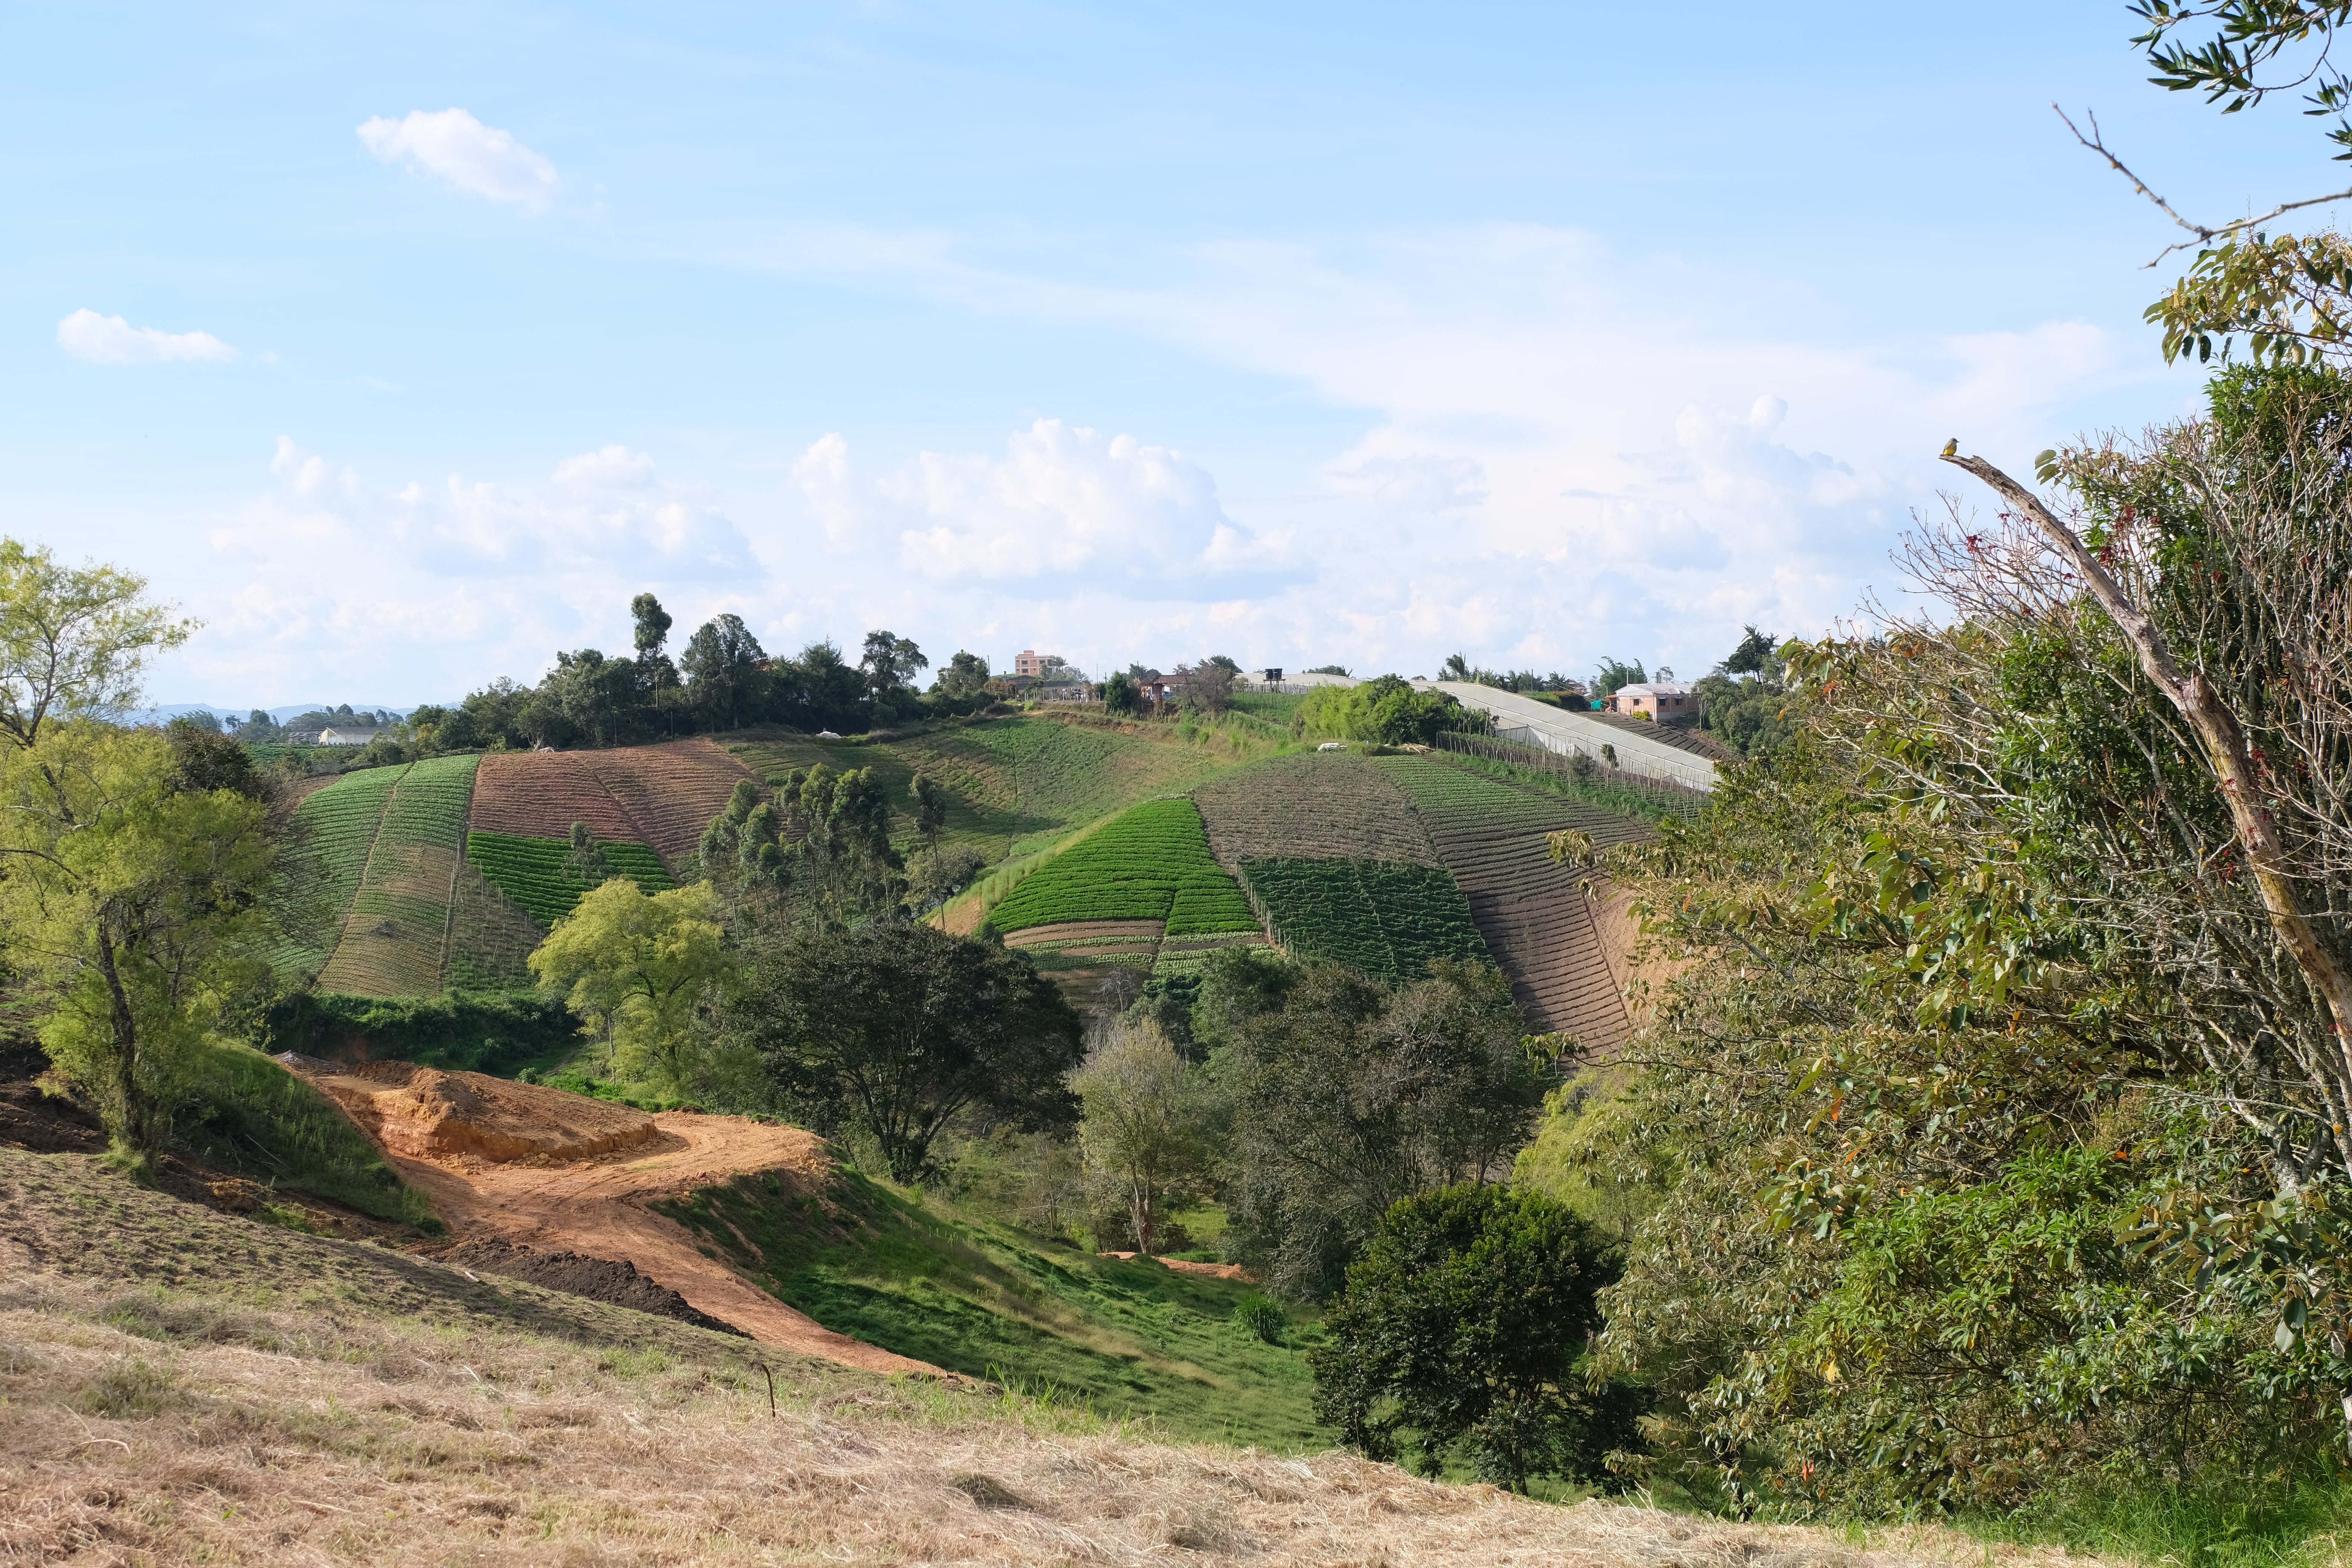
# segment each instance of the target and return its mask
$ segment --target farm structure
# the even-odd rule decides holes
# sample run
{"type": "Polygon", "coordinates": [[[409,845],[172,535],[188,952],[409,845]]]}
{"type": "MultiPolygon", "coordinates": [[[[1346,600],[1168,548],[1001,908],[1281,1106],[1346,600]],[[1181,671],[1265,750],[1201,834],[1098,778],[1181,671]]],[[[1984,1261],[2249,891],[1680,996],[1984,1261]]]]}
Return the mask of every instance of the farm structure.
{"type": "Polygon", "coordinates": [[[1349,858],[1279,857],[1243,860],[1244,881],[1276,939],[1299,957],[1339,962],[1379,978],[1407,982],[1425,977],[1432,959],[1485,963],[1492,961],[1463,892],[1445,868],[1349,858]]]}
{"type": "Polygon", "coordinates": [[[475,832],[518,837],[568,842],[572,823],[583,822],[600,845],[646,845],[674,876],[694,851],[709,822],[724,809],[736,783],[754,776],[740,760],[708,739],[698,737],[650,746],[587,752],[499,753],[483,758],[469,826],[475,832]]]}
{"type": "MultiPolygon", "coordinates": [[[[451,902],[478,757],[464,755],[426,759],[400,771],[389,788],[332,953],[319,972],[319,985],[325,991],[384,997],[438,994],[449,943],[451,902]]],[[[334,793],[327,790],[311,799],[324,801],[334,793]]]]}
{"type": "Polygon", "coordinates": [[[1538,1029],[1574,1036],[1588,1051],[1621,1046],[1629,1029],[1625,1006],[1603,948],[1593,900],[1584,890],[1588,876],[1550,863],[1546,838],[1553,830],[1581,829],[1600,847],[1644,840],[1653,832],[1646,824],[1558,797],[1488,779],[1431,755],[1380,758],[1373,763],[1408,793],[1467,900],[1470,914],[1530,1020],[1538,1029]]]}

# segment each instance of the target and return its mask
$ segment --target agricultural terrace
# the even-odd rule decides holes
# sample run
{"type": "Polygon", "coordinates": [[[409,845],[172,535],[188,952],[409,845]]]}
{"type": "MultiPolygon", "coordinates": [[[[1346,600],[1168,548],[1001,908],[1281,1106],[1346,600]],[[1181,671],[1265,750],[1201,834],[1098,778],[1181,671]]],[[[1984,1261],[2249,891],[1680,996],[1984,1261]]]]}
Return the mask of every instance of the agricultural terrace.
{"type": "Polygon", "coordinates": [[[336,949],[318,976],[322,989],[354,995],[404,996],[438,994],[448,941],[450,898],[459,859],[478,757],[458,754],[420,761],[402,773],[386,795],[383,810],[336,949]]]}
{"type": "MultiPolygon", "coordinates": [[[[570,841],[477,831],[467,835],[467,858],[486,879],[542,927],[551,927],[570,913],[584,894],[603,879],[580,878],[572,866],[570,841]]],[[[677,886],[660,858],[645,844],[600,842],[596,847],[613,873],[629,878],[649,894],[677,886]]]]}
{"type": "MultiPolygon", "coordinates": [[[[577,753],[620,807],[634,830],[619,837],[649,846],[674,874],[696,850],[705,829],[724,809],[737,783],[754,776],[740,760],[708,738],[698,737],[651,745],[577,753]]],[[[559,834],[550,836],[569,837],[568,820],[559,834]]]]}
{"type": "Polygon", "coordinates": [[[460,862],[452,890],[448,957],[444,973],[444,985],[450,990],[486,992],[530,989],[536,983],[527,965],[528,955],[546,938],[546,928],[484,875],[479,866],[469,859],[460,862]]]}
{"type": "Polygon", "coordinates": [[[359,886],[391,789],[406,768],[404,764],[351,772],[305,796],[293,815],[298,835],[272,905],[284,937],[271,956],[274,967],[290,973],[316,973],[328,963],[340,940],[344,918],[359,886]]]}
{"type": "Polygon", "coordinates": [[[1472,916],[1532,1023],[1540,1029],[1575,1035],[1588,1048],[1603,1049],[1622,1042],[1629,1029],[1624,1005],[1603,951],[1593,902],[1584,892],[1585,874],[1552,865],[1545,837],[1555,829],[1580,828],[1601,846],[1642,841],[1653,831],[1646,824],[1549,794],[1501,783],[1432,755],[1381,758],[1374,763],[1414,797],[1429,831],[1468,900],[1472,916]]]}
{"type": "Polygon", "coordinates": [[[639,842],[639,831],[590,764],[591,753],[539,752],[488,754],[481,758],[467,828],[475,832],[530,838],[568,840],[572,823],[583,821],[599,842],[639,842]]]}
{"type": "MultiPolygon", "coordinates": [[[[823,765],[835,773],[866,768],[874,773],[893,812],[893,833],[904,848],[912,837],[914,804],[909,790],[914,770],[886,744],[863,742],[817,742],[799,732],[778,728],[743,731],[730,737],[724,750],[757,780],[772,786],[781,785],[791,772],[823,765]]],[[[957,839],[959,821],[970,817],[951,802],[946,837],[957,839]]],[[[704,818],[698,835],[719,811],[716,808],[704,818]]]]}
{"type": "Polygon", "coordinates": [[[1244,879],[1276,940],[1302,958],[1337,961],[1377,977],[1398,981],[1423,979],[1433,958],[1492,962],[1463,892],[1448,871],[1441,868],[1343,858],[1266,858],[1243,861],[1244,879]]]}
{"type": "Polygon", "coordinates": [[[1189,930],[1201,931],[1254,930],[1256,923],[1230,879],[1212,858],[1199,812],[1191,800],[1180,797],[1137,805],[1037,867],[989,913],[992,922],[1003,932],[1072,921],[1160,921],[1175,932],[1175,911],[1181,894],[1189,930]]]}
{"type": "Polygon", "coordinates": [[[1358,754],[1306,752],[1282,755],[1246,765],[1201,785],[1192,793],[1204,820],[1213,852],[1222,866],[1234,871],[1245,858],[1353,858],[1434,867],[1443,863],[1407,792],[1370,760],[1358,754]]]}
{"type": "MultiPolygon", "coordinates": [[[[1242,761],[1265,754],[1274,742],[1250,739],[1237,730],[1203,729],[1188,741],[1176,725],[1086,723],[1064,718],[1022,716],[929,731],[856,752],[856,765],[864,765],[875,750],[890,752],[911,773],[921,772],[951,792],[947,839],[970,843],[994,861],[1049,846],[1078,827],[1153,796],[1186,791],[1242,761]]],[[[893,798],[903,799],[906,784],[898,782],[893,798]]]]}

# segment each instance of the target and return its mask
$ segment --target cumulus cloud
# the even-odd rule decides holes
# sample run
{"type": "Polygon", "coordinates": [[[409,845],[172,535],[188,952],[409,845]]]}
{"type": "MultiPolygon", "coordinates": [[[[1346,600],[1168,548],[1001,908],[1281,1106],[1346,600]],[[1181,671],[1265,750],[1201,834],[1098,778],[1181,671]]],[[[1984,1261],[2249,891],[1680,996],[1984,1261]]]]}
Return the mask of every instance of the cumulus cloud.
{"type": "Polygon", "coordinates": [[[105,316],[87,308],[75,310],[58,321],[56,336],[59,346],[73,358],[97,365],[131,365],[198,362],[228,363],[238,359],[238,350],[208,332],[199,331],[173,333],[152,328],[132,326],[121,316],[105,316]]]}
{"type": "Polygon", "coordinates": [[[415,110],[399,120],[373,117],[358,126],[357,134],[368,151],[383,163],[404,165],[435,175],[461,191],[493,201],[510,204],[534,215],[545,213],[553,203],[560,181],[553,163],[504,130],[486,126],[468,111],[456,107],[438,111],[415,110]]]}
{"type": "Polygon", "coordinates": [[[1011,436],[1002,456],[924,451],[889,473],[867,480],[857,474],[842,437],[830,434],[808,447],[795,465],[794,478],[812,512],[835,542],[870,548],[894,542],[899,565],[929,580],[995,583],[1037,582],[1077,575],[1171,585],[1276,564],[1277,551],[1245,532],[1226,516],[1209,472],[1181,452],[1123,434],[1112,436],[1049,417],[1011,436]]]}

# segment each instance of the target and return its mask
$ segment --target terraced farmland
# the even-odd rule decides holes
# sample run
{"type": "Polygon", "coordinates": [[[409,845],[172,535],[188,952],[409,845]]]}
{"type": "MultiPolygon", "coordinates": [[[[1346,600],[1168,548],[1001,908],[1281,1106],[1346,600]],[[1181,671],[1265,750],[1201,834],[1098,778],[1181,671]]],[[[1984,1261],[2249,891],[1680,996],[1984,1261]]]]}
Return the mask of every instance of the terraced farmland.
{"type": "Polygon", "coordinates": [[[1273,936],[1299,957],[1341,962],[1373,976],[1409,982],[1424,977],[1432,958],[1492,962],[1463,892],[1444,868],[1347,858],[1246,858],[1242,864],[1244,881],[1265,912],[1273,936]]]}
{"type": "Polygon", "coordinates": [[[1190,799],[1149,801],[1130,809],[1031,872],[989,914],[997,930],[1007,932],[1071,921],[1156,921],[1171,923],[1180,891],[1184,891],[1187,929],[1196,931],[1255,930],[1256,924],[1232,883],[1212,858],[1199,812],[1190,799]],[[1233,894],[1230,904],[1222,900],[1220,888],[1233,894]]]}
{"type": "Polygon", "coordinates": [[[479,867],[469,859],[460,863],[453,884],[448,958],[443,977],[445,985],[451,990],[499,991],[530,988],[535,983],[527,964],[528,954],[547,936],[546,929],[484,876],[479,867]]]}
{"type": "Polygon", "coordinates": [[[590,764],[591,752],[519,752],[489,754],[481,758],[468,827],[472,831],[522,837],[568,839],[572,822],[584,822],[599,842],[637,842],[640,832],[590,764]]]}
{"type": "MultiPolygon", "coordinates": [[[[570,841],[480,831],[467,834],[467,858],[486,880],[542,927],[550,927],[571,912],[583,894],[597,883],[579,879],[570,864],[570,841]]],[[[618,841],[597,846],[613,872],[628,878],[648,893],[666,890],[677,885],[657,856],[646,845],[618,841]]]]}
{"type": "Polygon", "coordinates": [[[1398,756],[1373,762],[1412,798],[1435,846],[1466,897],[1472,918],[1507,974],[1524,1010],[1538,1028],[1574,1034],[1590,1048],[1605,1049],[1622,1042],[1628,1025],[1617,982],[1605,959],[1593,908],[1582,890],[1585,876],[1550,864],[1545,839],[1549,832],[1565,828],[1583,829],[1601,846],[1643,840],[1652,832],[1645,824],[1543,793],[1522,789],[1479,775],[1433,756],[1398,756]]]}
{"type": "Polygon", "coordinates": [[[1277,858],[1362,859],[1433,867],[1443,864],[1409,795],[1370,760],[1354,753],[1290,753],[1252,763],[1202,784],[1193,791],[1216,858],[1230,871],[1248,858],[1277,858]]]}
{"type": "MultiPolygon", "coordinates": [[[[649,846],[672,873],[681,870],[713,818],[721,813],[738,782],[754,777],[741,761],[709,739],[699,737],[652,745],[579,753],[635,829],[625,837],[649,846]]],[[[569,820],[551,836],[569,837],[569,820]]]]}
{"type": "Polygon", "coordinates": [[[344,994],[391,997],[438,994],[449,935],[450,903],[478,758],[466,755],[428,759],[406,768],[392,784],[333,952],[318,974],[321,989],[344,994]]]}
{"type": "Polygon", "coordinates": [[[279,890],[272,899],[273,910],[285,934],[272,956],[273,965],[283,973],[316,974],[328,964],[339,942],[344,917],[358,889],[392,788],[408,767],[396,765],[351,772],[305,796],[294,814],[301,837],[286,864],[279,890]]]}
{"type": "MultiPolygon", "coordinates": [[[[951,793],[948,839],[971,843],[993,860],[1046,847],[1089,822],[1153,795],[1188,790],[1247,758],[1221,738],[1213,745],[1181,740],[1171,728],[1119,730],[1040,717],[1021,717],[956,728],[944,728],[843,753],[863,766],[873,752],[887,752],[907,769],[930,776],[951,793]]],[[[905,784],[898,783],[893,799],[902,798],[905,784]]]]}

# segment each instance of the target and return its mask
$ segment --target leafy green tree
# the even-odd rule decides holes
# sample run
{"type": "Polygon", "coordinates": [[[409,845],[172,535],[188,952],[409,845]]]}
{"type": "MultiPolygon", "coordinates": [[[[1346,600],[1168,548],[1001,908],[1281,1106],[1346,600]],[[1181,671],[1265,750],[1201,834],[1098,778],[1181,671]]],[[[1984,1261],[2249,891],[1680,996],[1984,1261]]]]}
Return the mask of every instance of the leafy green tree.
{"type": "Polygon", "coordinates": [[[1591,689],[1596,698],[1606,698],[1627,686],[1646,683],[1650,678],[1640,660],[1622,662],[1612,656],[1601,659],[1591,689]]]}
{"type": "Polygon", "coordinates": [[[935,682],[935,689],[940,695],[960,699],[976,697],[983,693],[991,676],[990,666],[984,658],[960,649],[946,666],[940,669],[935,682]]]}
{"type": "Polygon", "coordinates": [[[821,763],[809,770],[793,770],[776,792],[776,855],[769,864],[775,885],[790,888],[795,900],[814,918],[837,924],[853,924],[890,913],[904,891],[904,862],[890,842],[892,814],[886,785],[872,769],[852,769],[837,773],[821,763]]]}
{"type": "Polygon", "coordinates": [[[864,676],[867,692],[877,700],[886,700],[908,689],[919,672],[930,665],[916,643],[884,629],[867,632],[859,668],[864,676]]]}
{"type": "Polygon", "coordinates": [[[1080,1019],[1025,955],[913,923],[876,923],[854,931],[803,926],[756,948],[727,1019],[733,1037],[757,1047],[779,1091],[820,1130],[852,1128],[873,1140],[893,1181],[914,1182],[933,1172],[932,1146],[944,1131],[971,1121],[1021,1132],[1071,1125],[1076,1108],[1064,1078],[1083,1060],[1080,1019]]]}
{"type": "MultiPolygon", "coordinates": [[[[260,905],[275,864],[268,808],[229,788],[184,792],[173,787],[179,762],[163,735],[57,716],[55,701],[18,709],[34,740],[0,756],[0,940],[52,1060],[96,1100],[121,1159],[139,1169],[163,1146],[195,1067],[232,999],[267,972],[258,955],[270,925],[260,905]]],[[[98,680],[80,688],[80,697],[114,698],[123,688],[98,680]]]]}
{"type": "Polygon", "coordinates": [[[1584,1364],[1588,1342],[1601,1322],[1596,1295],[1618,1274],[1619,1254],[1592,1226],[1564,1206],[1535,1192],[1472,1184],[1402,1199],[1389,1210],[1325,1317],[1326,1342],[1309,1352],[1318,1415],[1370,1458],[1390,1459],[1404,1449],[1423,1475],[1438,1476],[1448,1456],[1465,1452],[1479,1477],[1521,1493],[1539,1475],[1611,1485],[1606,1457],[1639,1447],[1640,1390],[1622,1380],[1589,1384],[1584,1364]]]}
{"type": "Polygon", "coordinates": [[[1124,671],[1113,671],[1102,684],[1102,699],[1107,712],[1120,715],[1135,715],[1140,709],[1140,700],[1136,682],[1124,671]]]}
{"type": "Polygon", "coordinates": [[[737,729],[756,711],[758,680],[767,655],[740,616],[728,612],[714,618],[694,632],[679,661],[690,698],[709,726],[737,729]]]}
{"type": "Polygon", "coordinates": [[[633,881],[615,877],[589,893],[528,958],[543,991],[559,995],[612,1041],[614,1071],[679,1094],[691,1089],[703,1044],[694,1019],[698,1005],[723,994],[737,968],[719,921],[716,897],[709,883],[697,883],[648,896],[633,881]]]}
{"type": "Polygon", "coordinates": [[[1080,1143],[1090,1184],[1125,1211],[1137,1251],[1152,1253],[1161,1218],[1173,1205],[1202,1190],[1214,1159],[1207,1085],[1154,1022],[1131,1016],[1120,1020],[1099,1048],[1069,1079],[1083,1107],[1080,1143]]]}
{"type": "Polygon", "coordinates": [[[1381,744],[1433,744],[1438,734],[1447,730],[1465,727],[1472,722],[1465,710],[1446,693],[1418,690],[1400,676],[1387,675],[1354,687],[1324,687],[1308,693],[1297,714],[1303,731],[1381,744]]]}
{"type": "Polygon", "coordinates": [[[584,883],[603,883],[611,874],[605,859],[588,826],[583,821],[573,821],[569,831],[570,852],[567,858],[567,868],[575,880],[584,883]]]}
{"type": "Polygon", "coordinates": [[[947,819],[950,797],[946,789],[926,775],[918,773],[910,780],[909,793],[916,801],[916,827],[929,847],[936,850],[947,819]]]}
{"type": "MultiPolygon", "coordinates": [[[[1530,1131],[1547,1087],[1547,1069],[1520,1048],[1526,1027],[1505,978],[1493,967],[1437,962],[1429,980],[1393,989],[1336,964],[1306,965],[1274,986],[1241,1002],[1210,1059],[1232,1120],[1228,1247],[1284,1294],[1318,1297],[1338,1288],[1346,1265],[1397,1199],[1445,1185],[1500,1178],[1530,1131]]],[[[1244,972],[1225,979],[1238,992],[1244,972]]]]}
{"type": "Polygon", "coordinates": [[[907,907],[917,915],[927,914],[971,885],[986,867],[986,858],[969,845],[942,845],[924,847],[908,858],[907,907]]]}
{"type": "Polygon", "coordinates": [[[75,568],[58,564],[50,550],[0,536],[0,733],[21,749],[35,745],[47,724],[74,717],[111,717],[134,705],[145,667],[154,656],[178,647],[196,629],[196,623],[176,617],[173,607],[145,600],[146,579],[101,564],[75,568]]]}
{"type": "Polygon", "coordinates": [[[640,661],[662,654],[674,620],[663,608],[655,595],[642,592],[632,600],[633,641],[636,656],[640,661]]]}

